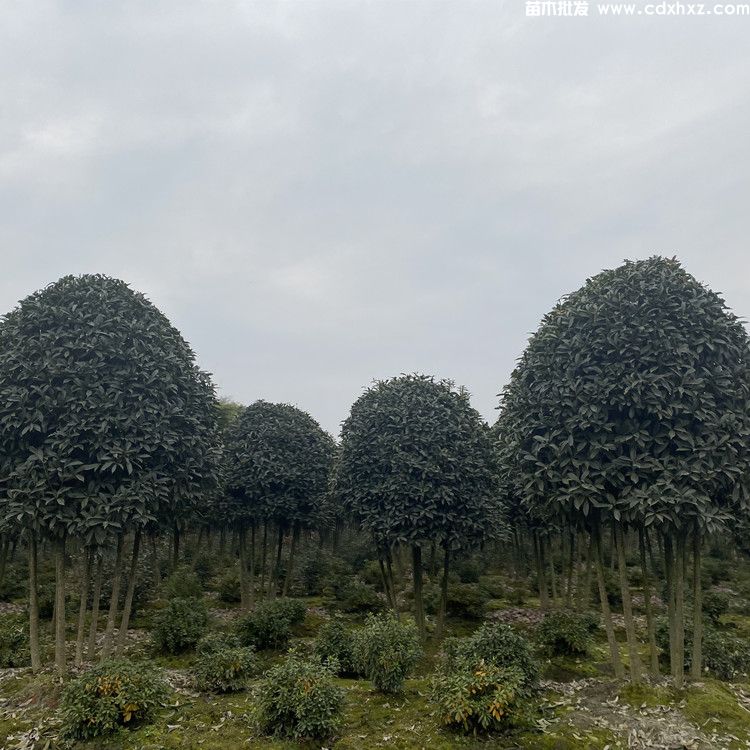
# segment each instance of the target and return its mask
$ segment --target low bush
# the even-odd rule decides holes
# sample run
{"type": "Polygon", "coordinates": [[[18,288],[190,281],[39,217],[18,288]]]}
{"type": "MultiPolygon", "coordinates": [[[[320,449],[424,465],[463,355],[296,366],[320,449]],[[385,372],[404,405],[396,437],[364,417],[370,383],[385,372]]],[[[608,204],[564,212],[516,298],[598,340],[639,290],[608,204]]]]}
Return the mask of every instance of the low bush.
{"type": "Polygon", "coordinates": [[[454,664],[457,670],[467,663],[478,664],[482,662],[488,666],[517,671],[521,676],[520,690],[528,694],[537,688],[539,676],[539,670],[529,642],[509,626],[501,623],[486,623],[467,638],[450,638],[445,641],[443,647],[443,660],[448,670],[454,664]]]}
{"type": "Polygon", "coordinates": [[[9,565],[6,571],[5,575],[0,583],[0,601],[8,601],[25,596],[27,590],[26,575],[21,566],[9,565]]]}
{"type": "Polygon", "coordinates": [[[482,661],[477,662],[463,657],[458,662],[440,664],[431,679],[431,697],[437,707],[439,720],[443,725],[453,729],[474,733],[505,729],[527,716],[525,709],[527,697],[522,688],[524,676],[516,669],[507,669],[486,664],[482,661]]]}
{"type": "Polygon", "coordinates": [[[261,729],[266,733],[289,736],[298,739],[324,739],[333,735],[340,725],[343,691],[335,685],[331,670],[318,662],[304,658],[292,650],[283,661],[266,672],[260,686],[258,701],[258,718],[261,729]]]}
{"type": "Polygon", "coordinates": [[[549,656],[579,656],[588,654],[592,643],[591,617],[570,611],[561,610],[548,613],[538,627],[537,637],[549,656]]]}
{"type": "Polygon", "coordinates": [[[353,655],[354,639],[353,634],[340,619],[332,619],[320,626],[313,648],[314,654],[322,663],[327,665],[340,676],[354,676],[358,674],[353,655]]]}
{"type": "Polygon", "coordinates": [[[240,647],[235,638],[227,637],[208,636],[200,641],[196,649],[198,654],[192,668],[192,672],[196,686],[201,691],[217,693],[237,692],[246,688],[249,681],[257,669],[257,659],[253,647],[240,647]]]}
{"type": "Polygon", "coordinates": [[[21,613],[0,614],[0,668],[23,667],[28,665],[30,660],[28,628],[28,617],[21,613]]]}
{"type": "Polygon", "coordinates": [[[405,679],[420,657],[422,652],[416,627],[412,622],[400,622],[391,614],[379,615],[369,615],[363,628],[354,632],[353,655],[354,665],[357,670],[371,680],[378,691],[388,693],[395,693],[401,690],[405,679]]]}
{"type": "Polygon", "coordinates": [[[239,575],[236,571],[230,570],[221,577],[218,584],[218,589],[219,599],[226,603],[237,603],[241,601],[241,592],[239,575]]]}
{"type": "Polygon", "coordinates": [[[465,584],[468,583],[477,583],[479,582],[482,571],[481,567],[475,558],[468,558],[458,562],[456,569],[460,582],[465,584]]]}
{"type": "Polygon", "coordinates": [[[205,586],[214,574],[215,568],[215,558],[207,554],[198,554],[195,559],[193,566],[193,569],[200,582],[201,586],[205,586]]]}
{"type": "Polygon", "coordinates": [[[208,613],[205,605],[200,599],[187,599],[177,598],[169,601],[166,607],[156,615],[152,634],[152,638],[155,646],[160,652],[174,654],[181,653],[195,647],[205,632],[208,622],[208,613]]]}
{"type": "Polygon", "coordinates": [[[728,595],[723,592],[708,591],[703,594],[702,607],[703,612],[708,621],[715,625],[719,623],[721,615],[726,614],[729,610],[730,599],[728,595]]]}
{"type": "Polygon", "coordinates": [[[157,672],[147,664],[130,662],[126,660],[110,660],[92,668],[70,682],[63,690],[61,706],[62,732],[65,738],[84,740],[108,734],[123,726],[128,727],[149,721],[160,704],[166,700],[168,693],[167,685],[157,672]]]}
{"type": "MultiPolygon", "coordinates": [[[[750,673],[750,644],[744,639],[721,631],[706,623],[704,627],[702,645],[703,669],[722,680],[730,680],[750,673]]],[[[669,658],[669,632],[667,619],[662,619],[657,622],[656,633],[656,640],[663,658],[669,658]]],[[[684,668],[690,670],[692,662],[692,650],[693,628],[691,619],[686,617],[685,631],[684,668]]]]}
{"type": "Polygon", "coordinates": [[[336,597],[336,606],[344,612],[351,613],[359,613],[378,612],[384,609],[385,605],[384,599],[380,597],[375,588],[365,583],[358,578],[352,578],[342,587],[338,591],[336,597]]]}
{"type": "Polygon", "coordinates": [[[304,601],[293,599],[278,599],[259,603],[253,611],[240,619],[237,625],[237,633],[242,644],[254,646],[257,650],[272,649],[281,650],[287,646],[290,638],[292,626],[300,623],[304,620],[306,609],[304,601]]]}
{"type": "Polygon", "coordinates": [[[200,599],[203,593],[203,588],[200,580],[195,572],[188,568],[179,568],[166,579],[163,588],[163,592],[166,599],[188,599],[193,598],[200,599]]]}
{"type": "Polygon", "coordinates": [[[241,645],[237,636],[231,633],[212,631],[202,637],[196,646],[196,654],[200,656],[207,655],[219,650],[229,648],[235,648],[241,645]]]}
{"type": "Polygon", "coordinates": [[[312,546],[303,551],[299,565],[299,576],[301,585],[306,594],[314,596],[321,594],[328,588],[332,588],[333,593],[347,581],[353,572],[350,566],[342,559],[332,554],[329,550],[316,548],[312,546]]]}

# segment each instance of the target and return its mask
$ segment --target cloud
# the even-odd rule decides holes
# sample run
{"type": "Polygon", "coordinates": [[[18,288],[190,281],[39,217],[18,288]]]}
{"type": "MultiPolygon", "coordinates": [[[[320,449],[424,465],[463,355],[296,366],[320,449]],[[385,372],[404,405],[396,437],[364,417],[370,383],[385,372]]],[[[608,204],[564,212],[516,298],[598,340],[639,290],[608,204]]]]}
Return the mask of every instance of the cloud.
{"type": "Polygon", "coordinates": [[[681,256],[688,270],[720,291],[741,316],[750,314],[747,199],[750,61],[744,18],[525,19],[522,2],[204,2],[6,3],[0,26],[0,248],[0,306],[7,311],[20,298],[65,273],[102,272],[121,277],[149,295],[183,332],[224,393],[246,402],[259,398],[296,402],[335,432],[353,400],[372,378],[418,370],[452,378],[470,389],[475,404],[488,419],[528,334],[556,300],[602,268],[657,252],[681,256]]]}

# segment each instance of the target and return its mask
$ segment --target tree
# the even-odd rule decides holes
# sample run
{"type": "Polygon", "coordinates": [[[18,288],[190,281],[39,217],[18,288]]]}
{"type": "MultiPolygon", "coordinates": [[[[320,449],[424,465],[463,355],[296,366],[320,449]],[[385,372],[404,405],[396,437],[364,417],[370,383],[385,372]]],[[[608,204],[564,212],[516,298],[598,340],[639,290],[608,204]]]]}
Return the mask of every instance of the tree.
{"type": "Polygon", "coordinates": [[[124,282],[101,275],[67,276],[24,299],[0,324],[0,472],[3,478],[0,511],[3,518],[26,530],[30,540],[31,628],[34,636],[36,543],[40,538],[52,539],[56,550],[57,584],[56,609],[56,663],[61,672],[65,667],[65,543],[77,539],[87,552],[100,548],[115,535],[118,551],[105,650],[110,650],[117,611],[124,535],[133,532],[131,573],[120,625],[121,640],[127,630],[141,530],[147,525],[186,511],[217,483],[218,423],[214,392],[209,376],[196,367],[193,352],[168,320],[142,295],[131,290],[124,282]]]}
{"type": "Polygon", "coordinates": [[[376,383],[355,402],[342,428],[341,446],[335,481],[336,492],[357,521],[372,534],[381,553],[387,555],[394,544],[408,544],[412,550],[415,603],[417,623],[424,636],[424,612],[422,600],[422,545],[435,541],[442,545],[444,553],[441,614],[444,610],[451,551],[497,533],[504,528],[503,511],[499,501],[496,458],[488,427],[470,404],[468,393],[449,382],[422,375],[405,375],[376,383]]]}
{"type": "Polygon", "coordinates": [[[266,560],[268,524],[275,524],[278,531],[278,543],[275,563],[272,567],[269,584],[269,596],[275,595],[284,535],[291,528],[292,537],[286,576],[282,593],[286,594],[292,575],[295,551],[301,530],[316,523],[328,489],[335,448],[334,440],[309,414],[291,405],[270,403],[260,400],[245,408],[228,428],[225,441],[224,460],[227,493],[231,503],[230,511],[239,526],[242,603],[245,608],[252,606],[254,593],[255,528],[260,521],[264,523],[263,560],[266,560]],[[251,532],[250,577],[248,582],[246,534],[249,526],[251,532]]]}
{"type": "MultiPolygon", "coordinates": [[[[628,263],[589,279],[581,289],[562,300],[546,317],[530,341],[502,396],[499,435],[502,461],[514,490],[539,518],[562,518],[585,524],[591,533],[603,607],[607,604],[601,576],[601,529],[612,525],[618,558],[633,679],[638,679],[638,659],[624,558],[623,533],[629,528],[655,531],[663,537],[666,561],[673,675],[678,686],[682,684],[684,623],[683,601],[686,540],[692,533],[699,553],[701,535],[727,521],[737,504],[747,504],[750,461],[750,379],[748,337],[741,323],[728,311],[722,299],[684,271],[675,259],[654,258],[628,263]]],[[[695,622],[700,623],[700,574],[695,574],[695,622]]],[[[693,663],[700,669],[700,628],[698,624],[693,663]]]]}

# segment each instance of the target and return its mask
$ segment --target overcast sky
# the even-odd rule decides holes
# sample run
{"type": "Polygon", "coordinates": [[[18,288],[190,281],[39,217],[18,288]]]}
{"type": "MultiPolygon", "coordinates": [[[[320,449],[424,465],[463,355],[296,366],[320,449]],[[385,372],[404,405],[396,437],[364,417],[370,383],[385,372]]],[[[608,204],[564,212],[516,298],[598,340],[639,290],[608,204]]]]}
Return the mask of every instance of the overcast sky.
{"type": "Polygon", "coordinates": [[[557,299],[603,268],[655,253],[679,257],[689,271],[723,295],[737,314],[750,318],[750,18],[525,18],[523,0],[287,2],[31,2],[0,2],[0,309],[7,312],[20,298],[68,273],[100,272],[123,278],[153,301],[184,334],[224,395],[248,404],[257,398],[290,402],[307,410],[335,435],[352,402],[370,380],[416,370],[450,378],[467,387],[484,417],[493,421],[498,394],[531,332],[557,299]]]}

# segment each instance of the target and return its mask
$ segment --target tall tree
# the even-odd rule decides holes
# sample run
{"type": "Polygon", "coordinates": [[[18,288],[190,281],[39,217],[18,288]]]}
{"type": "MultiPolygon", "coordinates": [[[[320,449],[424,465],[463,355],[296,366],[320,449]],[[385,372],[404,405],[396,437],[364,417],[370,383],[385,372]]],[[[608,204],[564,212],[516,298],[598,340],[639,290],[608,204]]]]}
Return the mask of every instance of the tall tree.
{"type": "Polygon", "coordinates": [[[441,613],[444,613],[450,554],[457,548],[495,534],[504,528],[503,508],[500,504],[496,457],[488,427],[470,404],[468,393],[449,382],[422,375],[405,375],[376,383],[355,402],[343,426],[335,484],[336,492],[359,523],[371,532],[379,548],[389,550],[394,544],[408,544],[412,549],[413,579],[417,622],[424,636],[424,612],[422,600],[422,546],[436,541],[442,546],[444,556],[441,613]]]}
{"type": "Polygon", "coordinates": [[[275,594],[280,564],[283,536],[290,529],[292,533],[286,580],[282,592],[286,593],[293,570],[294,557],[301,529],[309,527],[317,523],[328,489],[335,448],[334,440],[309,414],[291,405],[270,403],[260,400],[245,408],[228,428],[225,441],[224,460],[226,491],[231,503],[230,512],[238,525],[239,532],[242,603],[245,608],[252,606],[255,586],[252,573],[248,576],[247,530],[251,535],[249,562],[254,566],[256,529],[259,522],[275,525],[278,535],[277,555],[272,568],[269,595],[275,594]]]}
{"type": "MultiPolygon", "coordinates": [[[[124,282],[101,275],[67,276],[22,301],[0,324],[0,473],[3,478],[0,514],[28,532],[34,564],[37,540],[46,536],[54,545],[57,576],[56,621],[56,665],[61,672],[65,667],[65,544],[76,539],[84,550],[98,549],[114,536],[121,552],[125,534],[133,532],[133,575],[141,529],[166,515],[182,514],[216,484],[218,459],[218,425],[214,391],[209,376],[197,368],[192,351],[174,327],[144,296],[131,290],[124,282]]],[[[127,627],[135,577],[131,574],[120,627],[123,636],[127,627]]],[[[107,649],[111,649],[118,596],[112,596],[107,649]]],[[[119,578],[112,583],[115,591],[119,588],[119,578]]]]}
{"type": "MultiPolygon", "coordinates": [[[[631,659],[631,676],[637,680],[639,662],[624,561],[623,530],[652,528],[664,537],[670,594],[669,605],[673,676],[677,685],[682,685],[684,630],[683,599],[686,540],[690,534],[699,536],[726,521],[736,504],[747,504],[750,461],[750,358],[746,331],[721,298],[685,272],[677,261],[657,257],[628,263],[590,278],[582,288],[562,300],[545,318],[531,340],[502,396],[499,445],[515,491],[540,517],[558,516],[585,524],[592,534],[594,558],[601,582],[601,529],[613,526],[631,659]]],[[[700,633],[694,651],[700,665],[700,633]]],[[[699,608],[693,618],[700,624],[699,608]]]]}

